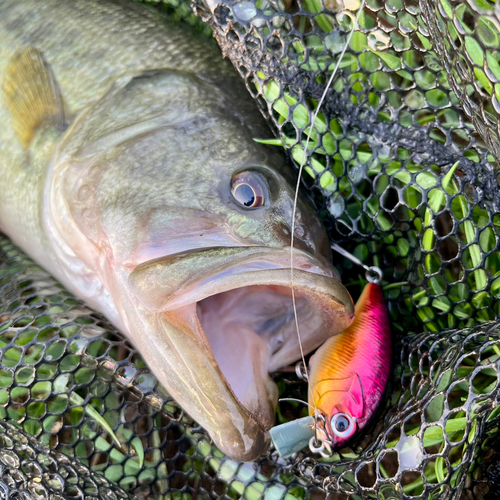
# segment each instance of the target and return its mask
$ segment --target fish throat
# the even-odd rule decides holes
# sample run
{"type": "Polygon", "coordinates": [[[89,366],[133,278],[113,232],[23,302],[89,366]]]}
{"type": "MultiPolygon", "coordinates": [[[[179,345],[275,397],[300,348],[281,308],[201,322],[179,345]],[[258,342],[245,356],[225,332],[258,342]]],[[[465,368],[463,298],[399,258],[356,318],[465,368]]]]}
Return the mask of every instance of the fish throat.
{"type": "MultiPolygon", "coordinates": [[[[269,374],[283,367],[283,360],[280,354],[284,346],[297,343],[293,305],[290,287],[271,285],[267,286],[255,285],[225,292],[207,298],[197,303],[197,314],[201,327],[219,367],[236,397],[251,414],[260,413],[259,398],[263,397],[274,403],[277,397],[277,389],[269,374]],[[262,389],[267,389],[266,394],[262,394],[262,389]]],[[[320,311],[306,295],[295,292],[296,308],[303,333],[306,337],[321,326],[322,320],[320,311]]]]}

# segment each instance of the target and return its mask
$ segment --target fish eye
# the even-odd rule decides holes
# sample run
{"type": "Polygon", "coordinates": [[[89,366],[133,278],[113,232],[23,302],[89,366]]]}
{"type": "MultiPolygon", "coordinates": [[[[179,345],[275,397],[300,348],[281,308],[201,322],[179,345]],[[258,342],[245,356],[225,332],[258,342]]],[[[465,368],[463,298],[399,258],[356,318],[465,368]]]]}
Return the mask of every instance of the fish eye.
{"type": "Polygon", "coordinates": [[[231,180],[231,193],[236,202],[245,208],[250,209],[258,208],[264,206],[265,202],[266,185],[262,176],[255,172],[248,171],[235,174],[231,180]]]}
{"type": "Polygon", "coordinates": [[[338,413],[333,416],[331,420],[331,427],[336,436],[341,437],[348,437],[354,432],[355,428],[355,423],[354,419],[350,416],[344,413],[338,413]]]}

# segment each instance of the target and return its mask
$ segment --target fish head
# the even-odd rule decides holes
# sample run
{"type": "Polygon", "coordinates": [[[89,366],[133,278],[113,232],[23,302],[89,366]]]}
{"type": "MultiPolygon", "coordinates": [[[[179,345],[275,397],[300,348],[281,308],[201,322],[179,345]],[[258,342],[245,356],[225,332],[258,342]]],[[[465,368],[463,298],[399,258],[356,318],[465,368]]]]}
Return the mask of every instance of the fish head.
{"type": "Polygon", "coordinates": [[[364,425],[366,419],[363,387],[359,375],[355,374],[347,378],[325,380],[315,386],[314,391],[316,398],[314,403],[320,414],[319,424],[322,440],[327,443],[334,449],[342,448],[364,425]]]}
{"type": "Polygon", "coordinates": [[[344,330],[353,320],[354,305],[331,263],[327,237],[312,209],[301,200],[294,211],[294,183],[282,157],[252,139],[266,133],[255,110],[242,112],[231,91],[195,75],[167,69],[123,77],[95,105],[80,115],[61,144],[49,178],[46,207],[47,230],[65,252],[59,259],[68,270],[67,281],[126,333],[165,388],[196,421],[206,428],[216,445],[230,457],[240,460],[254,460],[268,445],[267,430],[273,425],[278,392],[270,373],[299,359],[302,346],[305,353],[313,351],[328,337],[344,330]],[[299,343],[295,320],[294,301],[301,339],[299,343]],[[295,242],[292,252],[289,246],[293,227],[295,242]]]}

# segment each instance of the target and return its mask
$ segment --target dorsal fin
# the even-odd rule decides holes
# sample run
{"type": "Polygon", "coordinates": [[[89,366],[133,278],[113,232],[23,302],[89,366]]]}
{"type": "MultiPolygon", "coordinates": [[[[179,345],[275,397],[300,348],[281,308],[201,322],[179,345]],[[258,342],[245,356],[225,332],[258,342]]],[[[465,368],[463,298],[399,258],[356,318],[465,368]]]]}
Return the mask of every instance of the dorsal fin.
{"type": "Polygon", "coordinates": [[[11,115],[13,129],[24,148],[28,147],[38,128],[43,125],[49,123],[61,129],[64,127],[64,105],[60,89],[52,70],[40,51],[33,47],[27,47],[15,53],[9,60],[2,86],[5,100],[11,115]]]}

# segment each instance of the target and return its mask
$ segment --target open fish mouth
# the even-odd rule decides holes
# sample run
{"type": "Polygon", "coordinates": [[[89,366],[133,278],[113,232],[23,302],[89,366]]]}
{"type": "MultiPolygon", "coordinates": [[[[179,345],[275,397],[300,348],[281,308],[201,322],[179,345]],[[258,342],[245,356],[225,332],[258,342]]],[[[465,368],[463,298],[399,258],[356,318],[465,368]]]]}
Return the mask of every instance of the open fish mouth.
{"type": "Polygon", "coordinates": [[[298,322],[303,353],[311,352],[331,336],[343,331],[353,321],[354,309],[351,297],[338,279],[334,268],[319,262],[316,258],[300,250],[293,249],[293,287],[295,298],[296,322],[292,297],[290,248],[249,247],[222,247],[183,252],[140,264],[131,273],[129,283],[133,293],[147,310],[154,312],[164,326],[157,329],[158,335],[169,338],[157,339],[160,344],[181,354],[182,361],[177,363],[177,370],[182,387],[159,378],[181,405],[190,409],[191,416],[207,429],[218,446],[229,456],[242,460],[253,460],[267,448],[267,431],[273,424],[278,395],[277,387],[268,374],[300,359],[300,347],[297,331],[298,322]]]}

